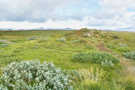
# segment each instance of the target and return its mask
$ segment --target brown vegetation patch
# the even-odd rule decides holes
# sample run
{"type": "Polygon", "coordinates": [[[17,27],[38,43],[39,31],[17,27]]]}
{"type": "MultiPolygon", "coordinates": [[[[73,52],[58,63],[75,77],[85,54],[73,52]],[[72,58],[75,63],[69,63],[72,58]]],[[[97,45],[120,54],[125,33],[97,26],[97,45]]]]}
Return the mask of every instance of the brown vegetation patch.
{"type": "Polygon", "coordinates": [[[135,75],[135,63],[127,60],[121,60],[121,64],[123,65],[125,69],[125,73],[135,75]]]}
{"type": "Polygon", "coordinates": [[[97,48],[101,51],[112,52],[111,50],[105,47],[104,43],[99,43],[101,44],[97,45],[97,48]]]}

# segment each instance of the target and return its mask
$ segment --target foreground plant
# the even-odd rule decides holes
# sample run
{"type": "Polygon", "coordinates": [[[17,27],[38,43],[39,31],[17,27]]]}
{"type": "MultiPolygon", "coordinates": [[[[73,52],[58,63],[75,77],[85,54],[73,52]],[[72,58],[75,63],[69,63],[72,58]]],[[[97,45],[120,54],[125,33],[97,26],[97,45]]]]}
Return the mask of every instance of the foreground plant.
{"type": "Polygon", "coordinates": [[[15,62],[10,64],[4,69],[1,77],[0,78],[0,90],[72,90],[72,87],[70,85],[70,81],[68,75],[65,75],[60,69],[56,68],[53,64],[47,63],[45,63],[41,64],[40,62],[36,61],[23,61],[19,63],[17,62],[15,62]]]}
{"type": "Polygon", "coordinates": [[[99,66],[95,65],[92,66],[91,65],[89,69],[81,69],[76,71],[72,71],[71,73],[73,80],[73,84],[75,88],[75,90],[124,90],[122,89],[118,89],[119,87],[117,83],[116,77],[117,79],[118,77],[114,74],[118,74],[114,72],[110,72],[106,71],[99,66]]]}

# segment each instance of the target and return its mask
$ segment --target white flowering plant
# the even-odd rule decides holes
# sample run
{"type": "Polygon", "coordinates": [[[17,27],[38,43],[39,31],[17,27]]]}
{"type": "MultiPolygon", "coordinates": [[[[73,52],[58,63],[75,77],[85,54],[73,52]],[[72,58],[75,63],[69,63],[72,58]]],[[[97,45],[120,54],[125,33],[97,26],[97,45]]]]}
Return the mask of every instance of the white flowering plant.
{"type": "Polygon", "coordinates": [[[55,67],[53,64],[49,63],[44,63],[42,64],[38,61],[23,61],[21,62],[14,62],[10,64],[5,68],[4,67],[3,72],[1,76],[0,77],[0,90],[72,90],[72,86],[70,84],[69,76],[66,74],[61,70],[55,67]]]}

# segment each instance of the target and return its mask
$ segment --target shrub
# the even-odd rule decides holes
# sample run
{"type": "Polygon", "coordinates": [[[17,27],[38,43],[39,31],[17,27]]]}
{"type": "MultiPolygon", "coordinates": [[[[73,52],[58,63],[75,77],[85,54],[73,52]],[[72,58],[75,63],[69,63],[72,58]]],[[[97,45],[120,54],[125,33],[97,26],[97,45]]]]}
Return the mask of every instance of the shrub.
{"type": "Polygon", "coordinates": [[[121,53],[125,52],[129,52],[131,49],[125,44],[121,44],[117,46],[113,44],[108,44],[107,47],[111,49],[115,49],[113,50],[117,51],[121,53]]]}
{"type": "Polygon", "coordinates": [[[8,46],[8,42],[5,40],[0,40],[0,47],[3,47],[1,48],[6,47],[8,46]]]}
{"type": "Polygon", "coordinates": [[[3,48],[8,46],[8,44],[0,44],[0,48],[1,46],[3,48]]]}
{"type": "Polygon", "coordinates": [[[127,81],[124,86],[125,88],[125,90],[135,90],[135,83],[131,81],[127,81]]]}
{"type": "Polygon", "coordinates": [[[112,35],[112,38],[115,39],[119,39],[121,38],[117,35],[112,35]]]}
{"type": "Polygon", "coordinates": [[[72,43],[86,43],[86,41],[84,40],[72,40],[72,43]]]}
{"type": "Polygon", "coordinates": [[[110,49],[115,49],[116,47],[116,46],[112,44],[108,44],[107,47],[110,49]]]}
{"type": "Polygon", "coordinates": [[[80,52],[82,53],[78,53],[72,56],[72,60],[74,61],[83,62],[88,62],[90,59],[90,55],[87,53],[80,52]]]}
{"type": "Polygon", "coordinates": [[[70,81],[68,75],[67,75],[59,69],[58,69],[52,64],[48,63],[40,64],[40,62],[36,61],[38,62],[27,61],[23,61],[19,63],[15,62],[10,64],[4,69],[1,77],[0,78],[0,90],[71,90],[72,88],[69,83],[70,83],[70,81]]]}
{"type": "Polygon", "coordinates": [[[130,51],[129,47],[120,47],[115,49],[118,51],[121,52],[129,52],[130,51]]]}
{"type": "Polygon", "coordinates": [[[115,64],[119,62],[119,60],[110,54],[102,52],[94,52],[90,53],[90,54],[92,61],[93,62],[99,64],[97,63],[101,64],[105,64],[110,63],[111,64],[115,64]]]}
{"type": "Polygon", "coordinates": [[[66,42],[66,38],[64,37],[57,39],[57,41],[64,42],[66,42]]]}
{"type": "Polygon", "coordinates": [[[90,61],[88,62],[99,64],[105,66],[113,66],[114,64],[118,64],[119,63],[119,59],[116,58],[110,54],[102,52],[90,52],[88,53],[80,53],[73,55],[72,59],[75,61],[83,62],[87,62],[90,61]]]}
{"type": "Polygon", "coordinates": [[[127,52],[123,54],[126,58],[135,60],[135,51],[131,51],[133,52],[127,52]]]}
{"type": "Polygon", "coordinates": [[[33,36],[28,39],[29,40],[36,40],[38,38],[35,36],[33,36]]]}

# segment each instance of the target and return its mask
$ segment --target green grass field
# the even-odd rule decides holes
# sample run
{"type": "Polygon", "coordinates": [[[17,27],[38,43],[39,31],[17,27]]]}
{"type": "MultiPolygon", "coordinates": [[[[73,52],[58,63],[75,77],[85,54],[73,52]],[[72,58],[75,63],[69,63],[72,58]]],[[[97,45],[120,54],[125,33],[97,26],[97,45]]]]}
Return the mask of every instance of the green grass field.
{"type": "MultiPolygon", "coordinates": [[[[135,33],[131,32],[119,32],[105,31],[89,30],[81,29],[83,30],[73,31],[20,31],[1,31],[0,34],[0,70],[2,74],[2,68],[9,64],[10,63],[15,61],[19,62],[25,60],[39,60],[42,62],[46,61],[47,62],[53,62],[56,66],[68,71],[68,73],[72,75],[74,90],[135,90],[135,60],[131,58],[125,57],[124,54],[135,51],[135,33]],[[117,65],[113,65],[107,62],[105,62],[105,66],[100,63],[94,63],[87,61],[83,62],[77,61],[79,59],[73,60],[73,56],[78,54],[77,58],[79,57],[80,59],[79,53],[90,53],[88,52],[93,52],[98,53],[96,59],[94,58],[96,61],[99,57],[101,60],[107,58],[105,57],[107,56],[100,56],[100,53],[105,53],[109,54],[108,58],[111,60],[111,56],[112,56],[120,60],[120,61],[117,65]]],[[[89,57],[83,57],[82,55],[81,60],[85,60],[89,57]]],[[[135,57],[135,54],[133,54],[132,57],[135,57]]]]}

